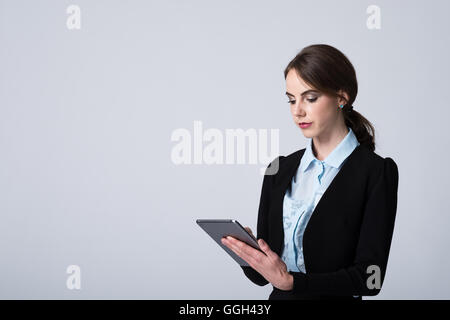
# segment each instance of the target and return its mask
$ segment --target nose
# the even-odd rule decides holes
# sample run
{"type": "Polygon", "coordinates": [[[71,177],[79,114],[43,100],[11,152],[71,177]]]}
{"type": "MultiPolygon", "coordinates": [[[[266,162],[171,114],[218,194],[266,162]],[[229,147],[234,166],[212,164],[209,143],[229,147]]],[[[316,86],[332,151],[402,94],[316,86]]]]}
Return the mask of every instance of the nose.
{"type": "Polygon", "coordinates": [[[298,118],[303,118],[305,114],[305,112],[300,102],[297,101],[293,106],[293,110],[292,111],[294,116],[296,116],[298,118]]]}

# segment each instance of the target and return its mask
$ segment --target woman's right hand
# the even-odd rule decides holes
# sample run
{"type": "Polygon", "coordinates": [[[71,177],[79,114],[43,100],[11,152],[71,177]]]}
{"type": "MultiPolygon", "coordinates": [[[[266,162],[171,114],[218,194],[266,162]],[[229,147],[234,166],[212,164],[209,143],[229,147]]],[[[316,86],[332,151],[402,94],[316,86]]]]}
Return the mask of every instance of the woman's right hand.
{"type": "MultiPolygon", "coordinates": [[[[275,287],[281,290],[293,290],[293,276],[288,273],[287,267],[283,260],[278,255],[278,254],[271,250],[268,244],[262,239],[257,240],[260,250],[257,250],[244,242],[234,238],[231,235],[226,237],[222,238],[222,243],[225,245],[251,266],[255,270],[260,273],[263,277],[275,287]]],[[[253,233],[249,227],[244,227],[244,229],[254,237],[253,233]]]]}

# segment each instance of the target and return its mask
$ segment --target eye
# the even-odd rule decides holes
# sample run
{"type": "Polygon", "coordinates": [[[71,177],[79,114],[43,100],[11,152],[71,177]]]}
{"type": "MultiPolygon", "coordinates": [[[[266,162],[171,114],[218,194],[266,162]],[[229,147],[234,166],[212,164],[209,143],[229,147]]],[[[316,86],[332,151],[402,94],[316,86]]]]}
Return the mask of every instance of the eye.
{"type": "MultiPolygon", "coordinates": [[[[317,100],[317,97],[312,98],[306,99],[308,102],[313,103],[317,100]]],[[[289,99],[288,104],[295,104],[295,100],[290,100],[289,99]]]]}

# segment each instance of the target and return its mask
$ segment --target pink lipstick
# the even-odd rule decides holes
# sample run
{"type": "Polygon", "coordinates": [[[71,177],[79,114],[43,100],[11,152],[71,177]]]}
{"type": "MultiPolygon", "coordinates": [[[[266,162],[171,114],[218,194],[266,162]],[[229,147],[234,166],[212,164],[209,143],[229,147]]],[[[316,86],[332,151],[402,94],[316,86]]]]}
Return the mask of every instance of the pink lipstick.
{"type": "Polygon", "coordinates": [[[312,122],[311,123],[307,123],[303,122],[304,123],[300,123],[299,126],[303,129],[307,128],[311,126],[312,122]]]}

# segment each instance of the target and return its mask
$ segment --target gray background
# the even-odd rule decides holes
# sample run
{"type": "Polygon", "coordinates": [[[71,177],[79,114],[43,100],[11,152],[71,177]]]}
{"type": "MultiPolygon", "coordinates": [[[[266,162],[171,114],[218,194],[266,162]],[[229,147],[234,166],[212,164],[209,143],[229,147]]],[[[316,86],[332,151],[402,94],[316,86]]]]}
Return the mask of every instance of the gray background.
{"type": "Polygon", "coordinates": [[[287,102],[283,69],[302,47],[315,43],[327,43],[343,51],[356,67],[360,90],[353,106],[371,121],[376,129],[377,154],[395,159],[400,173],[397,219],[385,283],[380,294],[370,299],[449,299],[450,291],[448,171],[449,71],[449,1],[82,1],[1,1],[0,11],[0,298],[49,298],[72,299],[84,298],[191,299],[267,299],[273,286],[258,287],[249,281],[236,263],[221,250],[195,223],[196,218],[234,218],[255,230],[262,176],[259,172],[261,165],[174,165],[171,160],[171,133],[179,127],[193,131],[193,120],[201,120],[205,128],[280,129],[280,154],[286,155],[306,146],[306,139],[292,121],[287,102]],[[71,3],[81,7],[81,30],[68,30],[66,9],[71,3]],[[366,9],[371,3],[381,7],[381,30],[368,30],[366,9]],[[72,264],[81,266],[81,290],[68,290],[66,268],[72,264]]]}

